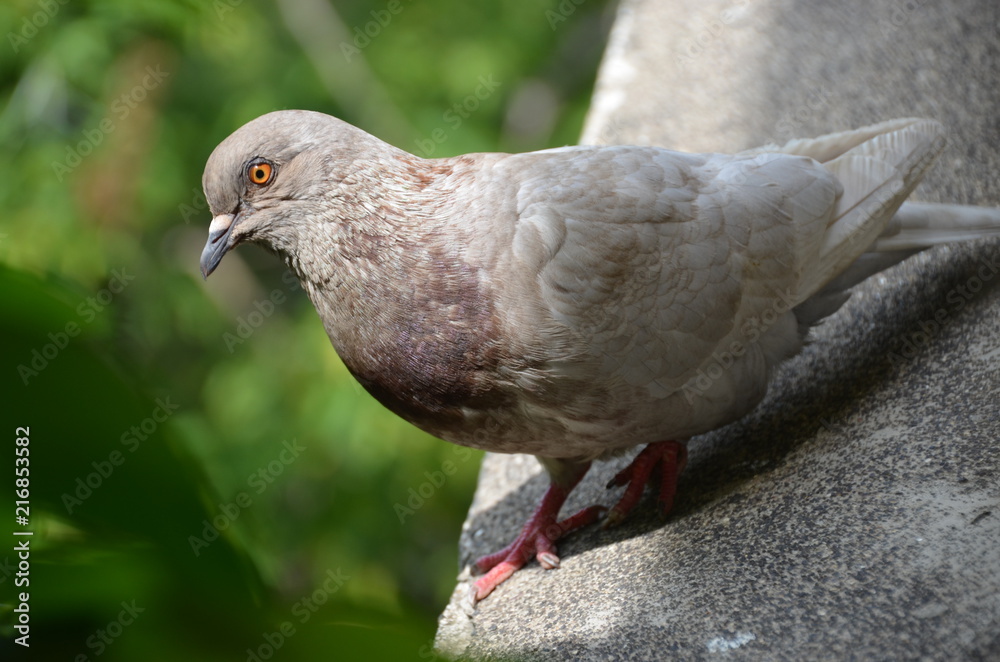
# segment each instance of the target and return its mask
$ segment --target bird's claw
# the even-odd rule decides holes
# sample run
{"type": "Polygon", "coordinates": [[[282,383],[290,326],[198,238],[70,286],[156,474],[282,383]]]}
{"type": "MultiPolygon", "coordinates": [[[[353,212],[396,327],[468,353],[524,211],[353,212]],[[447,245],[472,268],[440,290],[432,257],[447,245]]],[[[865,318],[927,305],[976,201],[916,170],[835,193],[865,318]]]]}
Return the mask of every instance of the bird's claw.
{"type": "Polygon", "coordinates": [[[490,594],[495,588],[528,562],[533,556],[544,569],[559,569],[561,561],[555,550],[555,541],[572,531],[597,521],[606,509],[602,506],[590,506],[559,522],[550,514],[542,511],[541,507],[525,526],[516,540],[500,551],[480,558],[475,562],[475,567],[485,574],[474,583],[474,602],[478,602],[490,594]]]}
{"type": "Polygon", "coordinates": [[[653,477],[659,478],[660,490],[658,501],[661,515],[665,518],[672,508],[677,485],[677,477],[686,465],[687,457],[686,446],[676,441],[664,441],[651,444],[641,451],[626,468],[616,474],[607,485],[608,489],[627,484],[626,489],[619,501],[609,512],[602,525],[604,529],[613,527],[623,520],[639,501],[645,486],[653,477]]]}

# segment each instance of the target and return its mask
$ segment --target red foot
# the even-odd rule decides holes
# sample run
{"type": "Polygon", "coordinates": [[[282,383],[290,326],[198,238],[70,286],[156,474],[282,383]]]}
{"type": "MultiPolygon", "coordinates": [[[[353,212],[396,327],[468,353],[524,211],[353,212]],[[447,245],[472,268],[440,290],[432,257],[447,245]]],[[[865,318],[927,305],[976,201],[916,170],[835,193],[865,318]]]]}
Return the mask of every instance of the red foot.
{"type": "Polygon", "coordinates": [[[476,561],[477,568],[486,574],[475,582],[474,602],[478,602],[490,594],[495,588],[528,562],[533,555],[545,569],[558,568],[560,563],[553,543],[565,534],[596,521],[605,508],[598,506],[591,506],[560,522],[556,520],[560,509],[571,491],[583,476],[585,471],[565,486],[554,482],[549,487],[537,509],[525,525],[515,541],[500,551],[483,557],[476,561]]]}
{"type": "Polygon", "coordinates": [[[659,503],[662,515],[666,516],[672,508],[677,485],[677,477],[686,465],[687,457],[687,447],[677,441],[664,441],[650,444],[638,454],[631,464],[616,475],[608,484],[608,488],[629,484],[619,501],[610,511],[604,522],[605,527],[613,526],[622,520],[638,502],[645,486],[652,476],[658,475],[660,479],[659,503]]]}
{"type": "MultiPolygon", "coordinates": [[[[534,556],[545,569],[558,568],[560,563],[554,544],[563,535],[596,521],[605,509],[600,506],[591,506],[562,521],[557,521],[558,514],[568,495],[585,474],[588,464],[583,469],[569,475],[554,473],[562,476],[561,481],[552,482],[539,505],[514,542],[498,552],[482,557],[476,561],[477,568],[486,574],[475,582],[474,602],[482,600],[534,556]]],[[[659,505],[664,516],[671,510],[677,485],[677,477],[686,464],[687,450],[683,444],[673,441],[652,443],[638,454],[631,464],[613,478],[607,487],[629,484],[622,497],[606,518],[605,526],[615,525],[637,504],[649,479],[656,474],[660,479],[659,505]]]]}

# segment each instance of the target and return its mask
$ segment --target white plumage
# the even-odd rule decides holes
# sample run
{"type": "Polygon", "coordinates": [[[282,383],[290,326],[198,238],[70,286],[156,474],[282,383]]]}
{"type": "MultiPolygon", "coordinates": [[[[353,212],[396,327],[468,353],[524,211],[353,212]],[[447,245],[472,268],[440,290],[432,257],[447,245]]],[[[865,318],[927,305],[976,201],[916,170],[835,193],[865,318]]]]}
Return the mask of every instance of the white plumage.
{"type": "MultiPolygon", "coordinates": [[[[685,439],[745,415],[763,396],[771,369],[800,350],[808,326],[837,309],[847,299],[846,288],[911,253],[900,250],[996,232],[1000,218],[995,210],[978,211],[975,223],[955,224],[970,212],[929,215],[935,206],[910,206],[896,213],[944,144],[941,125],[930,120],[902,119],[843,133],[730,155],[694,155],[641,147],[574,147],[499,157],[478,165],[477,181],[453,199],[442,214],[455,237],[463,237],[465,257],[488,277],[503,301],[508,333],[545,362],[544,380],[532,372],[514,376],[522,402],[519,410],[492,413],[501,422],[486,448],[567,458],[597,457],[609,451],[664,439],[685,439]],[[470,215],[463,210],[490,209],[490,213],[470,215]]],[[[453,441],[481,445],[456,430],[453,441]]]]}
{"type": "Polygon", "coordinates": [[[649,443],[613,484],[630,486],[608,517],[613,522],[633,508],[649,476],[661,474],[661,509],[669,510],[688,438],[735,420],[760,402],[774,367],[799,351],[810,326],[842,306],[852,285],[930,245],[1000,232],[1000,211],[904,202],[943,146],[942,126],[930,120],[902,119],[842,133],[734,154],[688,154],[648,147],[572,147],[521,154],[475,154],[436,160],[419,159],[324,114],[284,110],[264,116],[238,130],[216,149],[205,170],[205,191],[215,218],[201,264],[207,276],[240,241],[260,242],[282,256],[302,280],[335,347],[358,380],[387,406],[420,427],[449,441],[499,452],[534,453],[553,477],[552,487],[515,544],[476,563],[487,575],[475,585],[481,599],[535,553],[545,568],[559,565],[552,542],[565,532],[594,520],[599,510],[591,508],[559,524],[559,507],[595,458],[649,443]],[[252,183],[248,174],[267,173],[267,181],[252,183]]]}

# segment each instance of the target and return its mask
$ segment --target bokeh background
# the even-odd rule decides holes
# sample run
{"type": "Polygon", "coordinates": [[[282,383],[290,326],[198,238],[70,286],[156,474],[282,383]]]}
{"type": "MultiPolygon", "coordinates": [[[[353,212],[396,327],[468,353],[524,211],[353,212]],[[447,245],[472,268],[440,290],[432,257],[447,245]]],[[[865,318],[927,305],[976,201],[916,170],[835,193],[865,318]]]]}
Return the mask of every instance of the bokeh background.
{"type": "Polygon", "coordinates": [[[200,187],[202,167],[213,146],[246,121],[277,108],[304,108],[331,113],[417,155],[437,157],[475,151],[536,149],[576,143],[613,12],[606,0],[468,1],[351,0],[15,0],[0,4],[0,133],[5,155],[0,183],[0,310],[3,403],[0,532],[0,645],[3,659],[78,660],[428,659],[438,614],[455,584],[458,533],[474,486],[480,456],[426,436],[382,409],[351,379],[332,349],[308,300],[276,259],[252,246],[232,252],[207,284],[196,270],[210,219],[200,187]],[[14,522],[15,429],[30,428],[30,521],[26,527],[14,522]],[[30,650],[13,644],[18,592],[30,590],[30,650]],[[19,586],[14,530],[32,530],[29,587],[19,586]]]}

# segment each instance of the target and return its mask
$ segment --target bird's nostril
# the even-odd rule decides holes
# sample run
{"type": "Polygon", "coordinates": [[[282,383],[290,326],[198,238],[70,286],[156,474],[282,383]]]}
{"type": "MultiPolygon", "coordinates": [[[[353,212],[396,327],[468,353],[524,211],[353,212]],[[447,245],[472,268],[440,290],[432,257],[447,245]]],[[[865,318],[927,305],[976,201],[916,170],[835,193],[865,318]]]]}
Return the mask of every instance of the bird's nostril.
{"type": "Polygon", "coordinates": [[[213,218],[209,228],[211,243],[214,243],[223,237],[232,224],[233,220],[233,216],[230,214],[221,214],[214,217],[213,218]]]}

